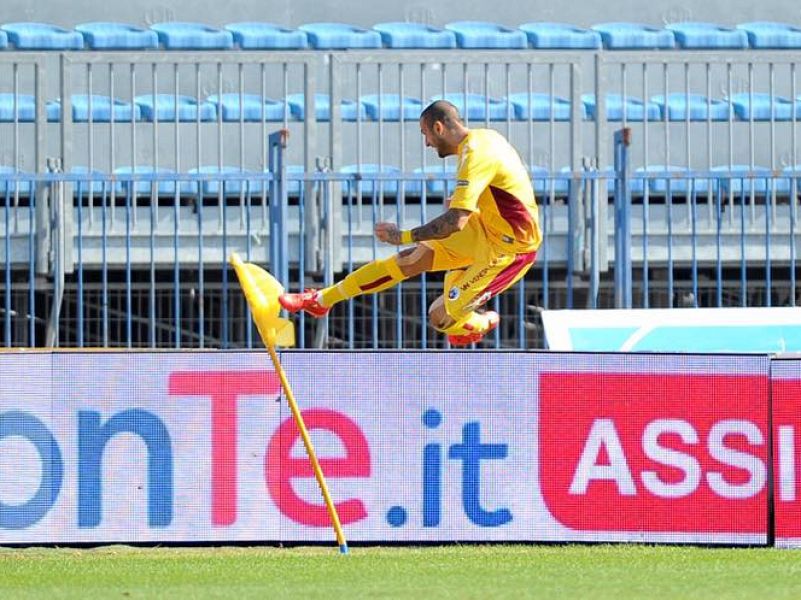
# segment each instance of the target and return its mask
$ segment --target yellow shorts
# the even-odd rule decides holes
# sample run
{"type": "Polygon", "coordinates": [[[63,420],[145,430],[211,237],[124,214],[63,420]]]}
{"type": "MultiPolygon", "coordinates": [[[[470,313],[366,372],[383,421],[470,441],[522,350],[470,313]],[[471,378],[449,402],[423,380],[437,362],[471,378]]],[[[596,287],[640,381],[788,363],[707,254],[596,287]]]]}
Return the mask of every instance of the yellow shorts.
{"type": "Polygon", "coordinates": [[[536,252],[520,253],[506,253],[496,245],[489,241],[481,224],[477,218],[470,218],[464,229],[442,240],[420,242],[435,252],[431,271],[450,271],[445,278],[443,299],[446,312],[453,320],[458,320],[480,307],[521,279],[534,263],[536,252]]]}

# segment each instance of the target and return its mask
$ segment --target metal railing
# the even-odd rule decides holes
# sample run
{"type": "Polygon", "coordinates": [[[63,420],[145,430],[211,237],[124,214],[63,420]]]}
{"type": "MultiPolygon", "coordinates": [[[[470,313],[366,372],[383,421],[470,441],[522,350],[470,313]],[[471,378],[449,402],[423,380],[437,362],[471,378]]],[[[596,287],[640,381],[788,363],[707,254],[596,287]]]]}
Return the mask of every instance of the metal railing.
{"type": "MultiPolygon", "coordinates": [[[[395,220],[410,228],[435,216],[452,186],[453,163],[435,159],[420,138],[417,115],[424,102],[443,95],[460,104],[470,127],[496,127],[513,142],[531,171],[546,239],[527,279],[493,302],[505,317],[489,345],[522,348],[542,346],[539,307],[796,305],[798,215],[797,102],[779,103],[779,98],[796,98],[796,53],[636,52],[353,52],[191,53],[64,53],[48,80],[42,55],[4,52],[0,60],[10,94],[33,96],[33,119],[14,109],[11,119],[0,117],[0,162],[9,168],[0,172],[0,267],[2,344],[16,345],[248,347],[258,342],[224,259],[232,250],[271,269],[291,288],[328,285],[354,267],[394,251],[375,242],[371,229],[377,220],[395,220]],[[608,166],[614,129],[627,128],[629,144],[617,146],[618,168],[608,166]],[[118,100],[106,109],[95,104],[102,95],[118,100]],[[611,93],[646,101],[618,104],[611,93]]],[[[440,277],[432,273],[378,296],[362,297],[337,307],[326,321],[298,319],[301,346],[430,347],[445,343],[427,324],[427,306],[441,291],[440,277]]]]}
{"type": "MultiPolygon", "coordinates": [[[[377,243],[371,231],[378,220],[391,220],[411,228],[431,218],[440,208],[450,180],[419,173],[365,176],[320,171],[308,174],[289,174],[280,162],[286,138],[276,133],[271,141],[272,175],[214,174],[174,175],[144,174],[88,179],[86,175],[52,173],[27,180],[6,178],[6,190],[23,185],[48,189],[50,236],[47,252],[52,274],[42,278],[36,272],[36,194],[15,206],[8,191],[2,208],[3,338],[5,345],[90,345],[136,347],[250,347],[258,342],[225,259],[233,250],[273,271],[289,288],[328,285],[360,264],[389,255],[395,249],[377,243]],[[216,197],[207,205],[202,192],[159,198],[135,207],[132,192],[140,183],[151,189],[168,184],[177,188],[240,185],[240,193],[222,204],[222,219],[216,197]],[[310,211],[322,234],[321,271],[305,270],[306,228],[310,211]],[[421,196],[380,196],[386,187],[423,190],[421,196]],[[345,259],[340,273],[328,258],[337,245],[345,259]],[[98,195],[90,200],[80,193],[91,188],[98,195]]],[[[537,309],[618,306],[696,306],[797,305],[797,178],[769,177],[762,173],[653,172],[634,178],[625,168],[628,149],[620,133],[618,168],[610,183],[606,172],[580,171],[579,183],[583,214],[578,225],[568,197],[552,202],[544,197],[539,208],[545,238],[534,270],[514,288],[493,301],[504,319],[490,346],[526,348],[542,344],[537,309]],[[666,195],[649,203],[631,191],[639,177],[647,185],[664,182],[666,195]],[[763,201],[749,205],[749,189],[765,179],[763,201]],[[603,221],[610,253],[605,259],[597,250],[603,221]],[[578,272],[571,260],[577,239],[586,269],[578,272]],[[778,189],[788,189],[785,199],[774,207],[768,199],[778,189]],[[611,183],[616,190],[612,203],[596,191],[611,183]],[[711,180],[710,194],[699,195],[700,184],[711,180]],[[689,189],[689,195],[673,195],[673,186],[689,189]],[[713,221],[706,222],[706,204],[713,205],[713,221]]],[[[430,274],[378,295],[361,297],[336,307],[327,320],[297,318],[301,347],[439,347],[445,340],[427,326],[427,306],[441,291],[441,275],[430,274]]]]}

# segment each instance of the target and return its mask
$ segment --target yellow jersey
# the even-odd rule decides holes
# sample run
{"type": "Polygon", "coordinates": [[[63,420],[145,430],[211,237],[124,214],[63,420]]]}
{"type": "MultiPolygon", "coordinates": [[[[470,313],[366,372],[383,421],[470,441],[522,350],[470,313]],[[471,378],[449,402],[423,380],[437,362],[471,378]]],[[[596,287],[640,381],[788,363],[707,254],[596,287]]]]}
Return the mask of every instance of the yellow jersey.
{"type": "Polygon", "coordinates": [[[542,240],[537,207],[529,174],[516,151],[500,133],[490,129],[472,129],[458,147],[458,163],[455,188],[449,207],[466,210],[476,213],[491,242],[514,253],[530,252],[538,248],[542,240]]]}

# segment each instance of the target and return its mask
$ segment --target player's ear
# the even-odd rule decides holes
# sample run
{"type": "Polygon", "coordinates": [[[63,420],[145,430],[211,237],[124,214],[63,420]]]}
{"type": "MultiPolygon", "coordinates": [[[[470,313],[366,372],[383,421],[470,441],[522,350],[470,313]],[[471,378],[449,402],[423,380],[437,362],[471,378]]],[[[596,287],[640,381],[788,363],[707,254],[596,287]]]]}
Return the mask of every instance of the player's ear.
{"type": "Polygon", "coordinates": [[[444,133],[445,129],[444,125],[442,121],[437,120],[436,122],[435,120],[432,126],[432,130],[438,137],[442,137],[444,133]]]}

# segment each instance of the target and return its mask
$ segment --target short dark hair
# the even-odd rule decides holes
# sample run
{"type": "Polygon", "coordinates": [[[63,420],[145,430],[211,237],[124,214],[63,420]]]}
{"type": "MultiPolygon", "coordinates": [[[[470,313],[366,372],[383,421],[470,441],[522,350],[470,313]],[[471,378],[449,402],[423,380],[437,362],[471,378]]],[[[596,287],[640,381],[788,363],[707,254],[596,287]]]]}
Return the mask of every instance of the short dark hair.
{"type": "Polygon", "coordinates": [[[447,100],[436,100],[427,106],[421,113],[420,118],[429,126],[438,121],[442,122],[447,129],[451,129],[455,124],[462,124],[462,119],[456,106],[447,100]]]}

